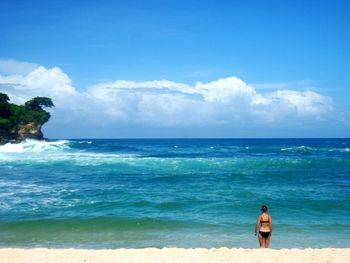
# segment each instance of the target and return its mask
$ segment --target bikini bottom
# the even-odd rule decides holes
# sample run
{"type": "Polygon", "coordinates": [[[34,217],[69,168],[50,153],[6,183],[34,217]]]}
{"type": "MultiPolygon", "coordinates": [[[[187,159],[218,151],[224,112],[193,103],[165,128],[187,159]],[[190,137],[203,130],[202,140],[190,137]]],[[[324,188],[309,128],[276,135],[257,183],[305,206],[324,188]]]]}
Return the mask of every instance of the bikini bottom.
{"type": "Polygon", "coordinates": [[[270,232],[265,232],[259,231],[259,234],[264,238],[268,238],[270,236],[270,232]]]}

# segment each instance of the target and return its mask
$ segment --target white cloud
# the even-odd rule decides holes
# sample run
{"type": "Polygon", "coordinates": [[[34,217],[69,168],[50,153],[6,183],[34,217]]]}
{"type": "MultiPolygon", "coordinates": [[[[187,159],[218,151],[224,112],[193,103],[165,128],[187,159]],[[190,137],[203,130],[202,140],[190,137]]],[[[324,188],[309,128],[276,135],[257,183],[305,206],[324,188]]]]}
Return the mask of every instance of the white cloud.
{"type": "Polygon", "coordinates": [[[313,90],[316,84],[314,81],[308,80],[300,80],[302,81],[287,82],[283,82],[263,83],[251,83],[250,85],[256,89],[259,90],[271,90],[286,89],[303,90],[313,90]]]}
{"type": "Polygon", "coordinates": [[[70,78],[57,67],[51,69],[47,69],[43,67],[38,67],[29,73],[24,75],[14,75],[0,76],[0,85],[3,85],[3,88],[7,87],[7,91],[16,102],[23,102],[30,97],[37,96],[51,96],[58,99],[65,98],[73,94],[77,94],[77,92],[72,86],[70,78]]]}
{"type": "Polygon", "coordinates": [[[32,63],[19,61],[11,59],[0,59],[0,75],[6,75],[23,74],[27,74],[32,71],[39,66],[37,65],[32,63]]]}
{"type": "Polygon", "coordinates": [[[286,123],[296,123],[300,120],[314,122],[326,119],[328,115],[333,109],[332,102],[330,98],[312,91],[279,90],[267,93],[258,93],[253,87],[236,77],[225,78],[206,83],[197,82],[194,86],[165,80],[159,80],[140,82],[121,80],[94,85],[82,92],[73,87],[71,79],[60,68],[47,69],[39,66],[27,74],[0,76],[0,91],[8,93],[12,101],[22,103],[35,96],[47,96],[52,98],[56,106],[52,111],[52,125],[69,125],[86,129],[100,129],[104,127],[139,127],[141,136],[143,127],[191,127],[195,128],[206,127],[223,127],[223,125],[229,125],[237,127],[243,126],[248,127],[269,124],[277,127],[286,123]]]}
{"type": "Polygon", "coordinates": [[[287,107],[291,108],[295,110],[299,117],[308,116],[315,116],[320,117],[321,115],[330,111],[333,109],[332,104],[332,100],[329,98],[321,95],[312,91],[307,91],[301,92],[290,90],[279,90],[270,94],[269,95],[269,99],[272,101],[276,100],[281,102],[287,107]]]}

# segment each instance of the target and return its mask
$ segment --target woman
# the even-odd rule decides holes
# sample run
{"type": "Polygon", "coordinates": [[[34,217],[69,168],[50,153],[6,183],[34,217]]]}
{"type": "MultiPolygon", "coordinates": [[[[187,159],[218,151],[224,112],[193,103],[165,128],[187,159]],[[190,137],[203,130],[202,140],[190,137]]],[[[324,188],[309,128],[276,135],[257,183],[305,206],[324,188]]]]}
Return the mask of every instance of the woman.
{"type": "Polygon", "coordinates": [[[258,217],[255,228],[255,235],[257,235],[257,232],[260,224],[259,234],[258,237],[260,248],[269,248],[270,240],[270,239],[272,235],[272,219],[270,215],[266,213],[268,209],[264,204],[261,208],[262,212],[262,214],[258,216],[258,217]]]}

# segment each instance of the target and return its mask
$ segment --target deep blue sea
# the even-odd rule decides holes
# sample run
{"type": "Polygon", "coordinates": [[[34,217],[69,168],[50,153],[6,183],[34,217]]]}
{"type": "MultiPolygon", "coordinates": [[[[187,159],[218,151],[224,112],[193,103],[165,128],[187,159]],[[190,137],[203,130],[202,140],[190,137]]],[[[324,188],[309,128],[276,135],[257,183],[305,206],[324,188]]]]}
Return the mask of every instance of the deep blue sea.
{"type": "Polygon", "coordinates": [[[254,227],[262,204],[266,204],[273,219],[274,227],[270,246],[274,248],[337,247],[350,247],[350,139],[132,139],[98,140],[83,139],[79,140],[55,140],[49,142],[27,141],[21,144],[0,146],[0,247],[82,247],[87,248],[192,247],[234,247],[255,248],[259,246],[254,233],[254,227]]]}

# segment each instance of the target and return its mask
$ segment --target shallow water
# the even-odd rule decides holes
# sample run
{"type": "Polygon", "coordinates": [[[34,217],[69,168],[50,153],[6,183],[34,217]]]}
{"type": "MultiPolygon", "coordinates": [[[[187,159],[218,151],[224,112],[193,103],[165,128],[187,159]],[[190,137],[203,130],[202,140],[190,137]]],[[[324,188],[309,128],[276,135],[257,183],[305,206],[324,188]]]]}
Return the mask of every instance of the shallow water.
{"type": "Polygon", "coordinates": [[[61,140],[49,142],[27,141],[18,145],[0,146],[0,245],[22,247],[30,246],[107,248],[128,247],[257,247],[257,240],[253,234],[255,223],[261,204],[267,204],[275,226],[271,243],[273,248],[292,247],[350,247],[350,139],[237,139],[89,140],[79,140],[61,140]]]}

